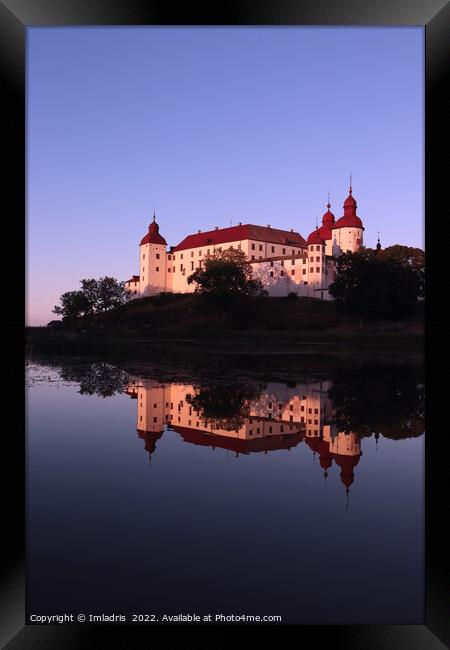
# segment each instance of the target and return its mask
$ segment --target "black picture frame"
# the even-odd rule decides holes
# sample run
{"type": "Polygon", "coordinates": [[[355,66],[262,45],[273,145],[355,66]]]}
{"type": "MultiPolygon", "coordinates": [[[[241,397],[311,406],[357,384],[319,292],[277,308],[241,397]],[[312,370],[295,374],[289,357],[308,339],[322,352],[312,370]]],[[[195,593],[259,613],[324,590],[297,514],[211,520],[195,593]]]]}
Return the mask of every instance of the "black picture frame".
{"type": "MultiPolygon", "coordinates": [[[[24,250],[21,244],[26,238],[24,215],[25,209],[25,28],[34,26],[93,25],[371,25],[424,26],[426,41],[426,101],[425,151],[426,177],[425,222],[429,276],[437,278],[440,265],[437,253],[433,258],[433,240],[438,239],[433,216],[446,214],[447,191],[446,166],[439,162],[446,159],[444,136],[446,125],[445,80],[449,58],[450,7],[446,0],[378,0],[366,3],[360,0],[332,1],[229,2],[200,9],[192,5],[174,9],[169,3],[133,0],[7,0],[0,3],[0,64],[4,86],[3,150],[6,163],[3,176],[6,193],[11,199],[7,222],[14,227],[17,246],[4,246],[15,253],[11,264],[3,270],[7,279],[13,269],[15,287],[21,278],[25,288],[25,274],[17,251],[24,250]]],[[[443,454],[439,434],[444,434],[439,422],[439,409],[445,402],[444,390],[432,379],[440,363],[439,335],[445,336],[438,309],[438,289],[434,282],[427,283],[427,380],[433,391],[427,401],[426,470],[426,596],[425,625],[331,626],[293,626],[299,642],[310,636],[316,644],[332,642],[334,650],[342,648],[389,649],[397,648],[437,650],[450,642],[448,587],[448,538],[444,532],[447,456],[443,454]],[[433,357],[430,340],[439,352],[433,357]]],[[[24,438],[18,426],[5,430],[6,446],[4,460],[13,470],[4,489],[4,519],[8,533],[3,535],[3,568],[0,597],[0,609],[2,613],[1,644],[9,650],[24,648],[66,649],[84,647],[104,647],[106,635],[113,634],[116,643],[133,648],[147,645],[155,630],[164,633],[168,628],[120,626],[25,626],[24,463],[24,438]]],[[[22,359],[23,296],[15,291],[9,303],[9,347],[15,359],[22,359]]],[[[10,370],[19,395],[23,380],[22,367],[12,363],[10,370]]],[[[179,630],[214,630],[217,626],[195,628],[184,625],[179,630]]]]}

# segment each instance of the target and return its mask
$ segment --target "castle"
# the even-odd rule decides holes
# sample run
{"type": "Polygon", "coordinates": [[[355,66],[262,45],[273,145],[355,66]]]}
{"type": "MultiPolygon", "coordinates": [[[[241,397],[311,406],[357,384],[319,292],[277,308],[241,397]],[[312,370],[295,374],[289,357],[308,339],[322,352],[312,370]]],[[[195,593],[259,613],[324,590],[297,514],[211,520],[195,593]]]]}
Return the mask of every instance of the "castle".
{"type": "Polygon", "coordinates": [[[154,214],[147,233],[140,243],[140,273],[124,283],[132,298],[151,296],[162,292],[189,293],[195,291],[195,285],[187,282],[188,276],[201,267],[209,254],[231,248],[243,251],[253,271],[253,277],[261,280],[269,296],[285,296],[292,292],[300,296],[307,296],[327,300],[332,299],[328,289],[336,274],[336,261],[341,252],[358,250],[363,244],[363,223],[356,213],[357,203],[352,194],[351,177],[349,193],[343,204],[344,214],[337,221],[331,210],[329,201],[320,227],[316,227],[306,240],[293,229],[286,231],[271,227],[240,223],[235,226],[190,234],[177,245],[167,250],[167,242],[161,234],[154,214]]]}
{"type": "Polygon", "coordinates": [[[265,453],[280,450],[290,450],[303,442],[318,458],[325,480],[334,462],[347,493],[354,479],[354,469],[362,456],[360,438],[355,432],[339,431],[334,422],[335,411],[328,394],[333,382],[327,380],[299,383],[292,387],[269,382],[258,397],[249,401],[247,415],[229,425],[225,421],[213,422],[193,406],[191,398],[199,391],[197,386],[172,383],[164,384],[152,379],[133,377],[124,391],[137,402],[137,418],[136,427],[138,436],[145,441],[145,448],[151,458],[156,449],[158,441],[167,430],[176,432],[186,443],[234,452],[238,456],[242,454],[265,453]]]}

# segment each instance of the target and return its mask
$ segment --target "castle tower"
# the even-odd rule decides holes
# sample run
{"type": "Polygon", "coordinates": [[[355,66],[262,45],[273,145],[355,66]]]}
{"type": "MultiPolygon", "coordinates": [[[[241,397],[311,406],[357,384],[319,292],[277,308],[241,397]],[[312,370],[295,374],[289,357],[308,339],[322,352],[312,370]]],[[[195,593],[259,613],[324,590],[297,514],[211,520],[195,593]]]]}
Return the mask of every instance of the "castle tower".
{"type": "Polygon", "coordinates": [[[159,226],[156,221],[156,216],[154,212],[152,222],[150,223],[147,235],[140,241],[140,297],[149,296],[166,291],[166,273],[167,257],[166,252],[167,242],[159,233],[159,226]]]}
{"type": "Polygon", "coordinates": [[[318,290],[323,287],[325,274],[326,260],[326,241],[320,236],[320,231],[318,228],[310,234],[307,240],[308,252],[308,295],[312,297],[320,297],[318,290]]]}
{"type": "Polygon", "coordinates": [[[347,251],[356,252],[363,244],[363,234],[364,228],[361,220],[356,214],[357,203],[352,194],[351,176],[350,181],[349,194],[343,204],[344,212],[343,216],[332,226],[332,254],[336,257],[342,253],[347,251]]]}
{"type": "MultiPolygon", "coordinates": [[[[330,211],[331,205],[329,199],[327,205],[327,210],[324,214],[322,218],[322,224],[318,231],[319,236],[325,241],[326,247],[326,255],[332,255],[332,228],[335,223],[335,218],[334,214],[330,211]]],[[[310,236],[314,235],[314,231],[310,236]]]]}

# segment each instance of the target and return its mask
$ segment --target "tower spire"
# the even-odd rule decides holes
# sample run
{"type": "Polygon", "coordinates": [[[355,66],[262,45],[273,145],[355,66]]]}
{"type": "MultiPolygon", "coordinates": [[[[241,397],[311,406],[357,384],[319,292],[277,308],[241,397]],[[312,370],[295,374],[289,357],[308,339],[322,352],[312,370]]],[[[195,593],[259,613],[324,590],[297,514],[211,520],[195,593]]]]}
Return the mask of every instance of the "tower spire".
{"type": "Polygon", "coordinates": [[[330,201],[330,192],[328,192],[328,199],[327,206],[328,210],[329,210],[331,206],[330,201]]]}
{"type": "Polygon", "coordinates": [[[350,170],[350,180],[349,193],[352,194],[352,174],[350,170]]]}
{"type": "Polygon", "coordinates": [[[154,206],[153,217],[153,222],[157,221],[156,220],[156,217],[155,208],[154,206]]]}
{"type": "Polygon", "coordinates": [[[380,236],[379,236],[380,234],[378,230],[378,238],[376,248],[377,251],[381,250],[380,236]]]}

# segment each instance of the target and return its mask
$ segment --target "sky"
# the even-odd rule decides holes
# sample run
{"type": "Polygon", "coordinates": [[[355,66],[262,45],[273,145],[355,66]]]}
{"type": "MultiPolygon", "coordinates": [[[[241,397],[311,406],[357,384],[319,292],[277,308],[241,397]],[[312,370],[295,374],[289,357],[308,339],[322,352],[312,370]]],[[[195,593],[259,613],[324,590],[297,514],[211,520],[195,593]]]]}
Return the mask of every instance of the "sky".
{"type": "Polygon", "coordinates": [[[320,223],[330,192],[331,210],[339,219],[352,175],[353,193],[365,228],[364,245],[375,247],[379,230],[382,247],[398,243],[424,248],[424,28],[414,27],[155,27],[33,27],[27,29],[27,199],[26,221],[27,325],[42,325],[57,317],[51,311],[62,293],[80,288],[80,279],[111,276],[123,281],[138,273],[138,247],[156,210],[160,231],[170,245],[177,245],[187,234],[243,222],[295,230],[305,237],[320,223]]]}

